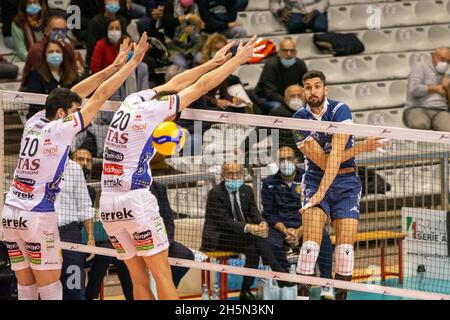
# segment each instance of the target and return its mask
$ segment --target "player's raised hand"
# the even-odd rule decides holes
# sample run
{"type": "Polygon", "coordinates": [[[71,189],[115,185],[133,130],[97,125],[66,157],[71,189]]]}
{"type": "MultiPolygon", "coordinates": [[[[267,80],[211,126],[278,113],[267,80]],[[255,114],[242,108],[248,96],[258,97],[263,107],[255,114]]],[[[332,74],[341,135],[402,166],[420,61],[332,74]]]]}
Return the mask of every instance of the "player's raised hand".
{"type": "Polygon", "coordinates": [[[119,69],[127,62],[128,56],[133,47],[132,44],[128,38],[125,38],[121,45],[120,46],[119,53],[113,63],[113,66],[119,69]]]}
{"type": "Polygon", "coordinates": [[[237,57],[242,65],[252,58],[257,57],[263,57],[261,56],[263,55],[255,53],[260,50],[264,49],[265,45],[258,46],[259,44],[262,40],[262,38],[257,38],[256,34],[246,43],[248,44],[243,45],[242,39],[240,42],[238,49],[237,48],[236,59],[237,57]]]}
{"type": "Polygon", "coordinates": [[[216,53],[214,57],[213,56],[212,61],[216,66],[220,66],[232,57],[232,54],[229,52],[231,48],[235,45],[235,40],[231,41],[216,53]]]}
{"type": "Polygon", "coordinates": [[[133,56],[131,60],[131,62],[132,62],[137,65],[138,64],[142,61],[148,49],[149,43],[148,45],[147,38],[148,40],[147,34],[148,33],[144,32],[139,41],[137,45],[134,45],[133,56]]]}

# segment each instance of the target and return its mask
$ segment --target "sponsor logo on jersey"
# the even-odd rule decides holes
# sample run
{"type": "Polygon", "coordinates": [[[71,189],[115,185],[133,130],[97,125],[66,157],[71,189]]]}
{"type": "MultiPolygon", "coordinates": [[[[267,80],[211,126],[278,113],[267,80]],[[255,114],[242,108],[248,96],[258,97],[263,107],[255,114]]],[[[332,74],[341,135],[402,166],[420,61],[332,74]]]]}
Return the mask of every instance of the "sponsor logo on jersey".
{"type": "Polygon", "coordinates": [[[29,262],[33,264],[40,265],[41,263],[41,244],[39,243],[25,243],[25,249],[26,249],[29,262]]]}
{"type": "Polygon", "coordinates": [[[115,147],[120,148],[126,148],[126,144],[128,143],[128,133],[123,133],[116,131],[113,129],[108,129],[107,137],[106,138],[106,142],[115,147]]]}
{"type": "Polygon", "coordinates": [[[142,121],[142,115],[138,114],[136,116],[135,114],[135,119],[133,120],[138,121],[142,121]]]}
{"type": "Polygon", "coordinates": [[[173,106],[174,108],[175,103],[175,99],[173,95],[167,95],[162,97],[161,98],[157,100],[160,101],[168,101],[169,103],[169,110],[172,110],[173,106]]]}
{"type": "Polygon", "coordinates": [[[124,156],[123,154],[110,149],[107,147],[105,147],[104,152],[104,159],[108,161],[116,162],[120,162],[124,160],[124,156]]]}
{"type": "Polygon", "coordinates": [[[299,131],[295,131],[295,137],[300,140],[303,139],[304,135],[299,131]]]}
{"type": "Polygon", "coordinates": [[[122,211],[112,212],[101,212],[100,216],[102,221],[108,222],[119,221],[117,220],[123,221],[134,220],[135,218],[132,213],[132,210],[128,210],[124,207],[122,211]]]}
{"type": "Polygon", "coordinates": [[[17,177],[13,180],[12,185],[13,187],[18,190],[25,193],[30,193],[34,191],[34,187],[33,186],[35,183],[35,181],[31,179],[22,179],[17,177]]]}
{"type": "Polygon", "coordinates": [[[78,123],[76,117],[72,116],[74,115],[71,115],[67,116],[65,119],[64,117],[63,123],[69,122],[73,121],[71,122],[74,122],[74,126],[73,126],[74,128],[78,126],[78,123]]]}
{"type": "Polygon", "coordinates": [[[133,124],[131,128],[134,131],[143,131],[147,129],[147,124],[133,124]]]}
{"type": "Polygon", "coordinates": [[[50,145],[52,144],[51,139],[47,138],[44,140],[44,144],[45,146],[50,145]]]}
{"type": "Polygon", "coordinates": [[[120,176],[124,174],[123,167],[122,165],[112,164],[108,164],[108,163],[103,165],[103,174],[106,175],[113,175],[120,176]]]}
{"type": "Polygon", "coordinates": [[[105,180],[103,181],[103,185],[106,187],[122,187],[122,181],[119,179],[115,179],[111,180],[105,180]]]}
{"type": "Polygon", "coordinates": [[[138,233],[137,232],[133,234],[135,245],[137,251],[151,250],[154,249],[154,246],[151,229],[146,231],[138,233]]]}
{"type": "Polygon", "coordinates": [[[19,170],[32,171],[38,170],[40,167],[40,159],[35,159],[31,160],[27,158],[24,158],[20,157],[18,163],[17,169],[19,170]]]}
{"type": "Polygon", "coordinates": [[[150,160],[152,156],[152,154],[150,153],[146,153],[140,160],[138,164],[138,166],[136,172],[139,175],[143,175],[147,170],[148,163],[150,160]]]}
{"type": "Polygon", "coordinates": [[[125,253],[125,251],[121,243],[118,241],[116,237],[112,236],[109,236],[110,240],[114,248],[116,249],[117,253],[125,253]]]}
{"type": "Polygon", "coordinates": [[[35,199],[35,195],[31,193],[20,192],[15,190],[12,190],[12,192],[16,197],[17,198],[21,200],[33,200],[35,199]]]}
{"type": "Polygon", "coordinates": [[[52,146],[48,148],[44,148],[43,150],[43,154],[46,156],[49,156],[54,155],[58,153],[58,146],[54,145],[56,146],[52,146]]]}
{"type": "Polygon", "coordinates": [[[19,248],[18,244],[15,242],[9,242],[5,241],[4,243],[5,243],[7,249],[11,264],[23,262],[24,261],[24,257],[22,252],[19,248]]]}
{"type": "Polygon", "coordinates": [[[26,220],[21,217],[18,218],[20,219],[11,219],[3,218],[2,221],[2,225],[4,228],[17,229],[24,230],[28,230],[28,225],[27,227],[28,220],[26,220]]]}

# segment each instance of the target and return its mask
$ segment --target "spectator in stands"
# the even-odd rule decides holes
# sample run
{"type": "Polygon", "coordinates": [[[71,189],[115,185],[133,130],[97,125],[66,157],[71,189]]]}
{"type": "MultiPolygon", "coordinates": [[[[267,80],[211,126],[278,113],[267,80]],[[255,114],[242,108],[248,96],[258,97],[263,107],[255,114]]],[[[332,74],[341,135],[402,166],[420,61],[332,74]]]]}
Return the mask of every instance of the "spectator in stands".
{"type": "Polygon", "coordinates": [[[299,33],[304,33],[308,29],[314,32],[327,32],[328,28],[327,10],[329,6],[329,0],[270,0],[270,9],[274,15],[280,19],[285,24],[287,29],[290,34],[299,33]]]}
{"type": "Polygon", "coordinates": [[[50,40],[59,41],[63,47],[64,51],[67,55],[73,73],[77,73],[81,76],[84,72],[83,60],[80,55],[76,52],[72,43],[66,35],[67,31],[67,24],[65,18],[62,16],[50,16],[48,22],[47,26],[45,29],[43,38],[39,41],[32,45],[28,53],[23,71],[20,91],[27,91],[26,83],[27,84],[30,71],[37,71],[42,65],[42,56],[49,41],[50,40]]]}
{"type": "MultiPolygon", "coordinates": [[[[290,269],[290,264],[287,259],[286,254],[288,248],[298,248],[303,232],[301,225],[301,218],[299,211],[302,207],[301,202],[302,180],[305,170],[295,167],[299,160],[293,148],[286,146],[282,146],[278,151],[279,171],[275,174],[267,177],[264,181],[261,193],[263,208],[263,215],[269,225],[269,234],[267,238],[271,245],[275,256],[283,269],[290,269]]],[[[333,252],[330,237],[324,228],[323,240],[321,245],[318,263],[320,272],[322,278],[331,278],[332,274],[332,262],[333,252]]],[[[323,295],[331,290],[323,289],[323,295]]]]}
{"type": "MultiPolygon", "coordinates": [[[[58,214],[58,224],[61,241],[72,243],[82,243],[82,228],[85,227],[88,239],[87,244],[94,246],[95,242],[93,230],[93,219],[95,215],[95,208],[93,208],[83,171],[76,162],[69,160],[64,173],[64,183],[60,194],[55,202],[55,210],[58,214]]],[[[63,300],[85,300],[85,273],[84,268],[86,255],[84,253],[70,250],[62,250],[63,263],[61,274],[61,281],[63,288],[63,300]]],[[[50,153],[53,148],[59,148],[55,145],[49,145],[48,148],[50,153]]]]}
{"type": "Polygon", "coordinates": [[[14,42],[11,29],[14,18],[17,14],[18,8],[18,0],[0,0],[2,26],[3,44],[8,48],[14,50],[14,42]]]}
{"type": "Polygon", "coordinates": [[[120,3],[121,9],[118,13],[126,16],[130,19],[139,19],[145,16],[146,14],[146,9],[145,5],[140,4],[136,1],[130,0],[120,0],[120,3]]]}
{"type": "Polygon", "coordinates": [[[112,64],[118,54],[123,34],[126,35],[124,25],[122,25],[119,17],[115,18],[107,19],[105,26],[105,30],[103,38],[97,41],[93,52],[91,57],[90,68],[93,74],[103,70],[108,66],[112,64]]]}
{"type": "Polygon", "coordinates": [[[305,99],[304,90],[300,85],[295,84],[290,86],[286,88],[284,95],[284,99],[283,104],[276,108],[270,111],[269,115],[271,116],[288,117],[292,117],[296,111],[303,107],[305,103],[305,99]]]}
{"type": "Polygon", "coordinates": [[[43,35],[43,31],[47,22],[47,6],[45,0],[19,0],[18,11],[11,28],[15,51],[15,57],[21,61],[25,61],[28,52],[33,44],[41,39],[43,35]]]}
{"type": "Polygon", "coordinates": [[[450,132],[450,115],[449,111],[450,91],[450,81],[447,73],[450,62],[450,52],[449,48],[439,48],[431,54],[431,60],[429,60],[417,63],[413,66],[408,80],[407,99],[404,112],[404,121],[407,127],[415,129],[433,130],[450,132]]]}
{"type": "MultiPolygon", "coordinates": [[[[288,271],[279,265],[266,238],[269,231],[267,223],[258,211],[255,201],[253,191],[250,187],[244,184],[243,177],[243,166],[236,162],[229,162],[222,165],[222,175],[223,181],[208,192],[204,227],[202,237],[201,251],[207,252],[222,251],[242,253],[246,256],[245,268],[258,268],[260,256],[265,265],[269,265],[273,271],[282,272],[288,271]]],[[[240,300],[254,300],[255,298],[250,290],[254,280],[254,277],[244,276],[240,296],[240,300]]],[[[280,281],[279,286],[286,286],[285,282],[280,281]]]]}
{"type": "MultiPolygon", "coordinates": [[[[92,54],[97,43],[100,39],[107,37],[107,27],[110,20],[114,20],[119,19],[122,28],[121,33],[124,34],[126,33],[126,28],[129,22],[126,18],[118,14],[121,7],[120,6],[119,0],[104,0],[104,12],[97,15],[90,20],[88,26],[86,36],[86,44],[87,48],[86,57],[86,64],[90,66],[92,54]]],[[[121,37],[119,36],[117,40],[121,37]]]]}
{"type": "MultiPolygon", "coordinates": [[[[169,257],[183,259],[191,260],[195,260],[195,257],[192,251],[188,248],[180,243],[175,241],[175,233],[174,214],[170,206],[167,193],[167,188],[163,185],[157,182],[153,181],[150,187],[150,190],[157,200],[160,211],[160,214],[164,222],[166,230],[170,245],[169,248],[169,257]]],[[[181,267],[177,267],[171,266],[173,282],[177,288],[181,280],[188,271],[188,268],[181,267]]]]}
{"type": "Polygon", "coordinates": [[[103,0],[91,0],[87,1],[83,0],[71,0],[71,5],[79,7],[81,9],[80,14],[81,12],[80,23],[80,29],[72,29],[72,32],[78,41],[82,43],[84,47],[86,47],[87,41],[87,34],[89,21],[97,15],[102,13],[104,5],[103,0]]]}
{"type": "Polygon", "coordinates": [[[268,59],[265,64],[256,87],[252,94],[252,97],[262,110],[264,114],[270,113],[270,111],[280,107],[284,101],[284,95],[286,88],[291,85],[301,83],[303,75],[308,71],[304,61],[296,57],[297,54],[296,45],[292,38],[288,37],[285,37],[280,44],[279,54],[268,59]]]}
{"type": "MultiPolygon", "coordinates": [[[[233,107],[245,103],[242,97],[232,96],[229,94],[228,89],[231,85],[239,84],[240,82],[239,78],[235,76],[230,76],[221,84],[216,88],[207,93],[203,98],[206,103],[206,109],[217,111],[226,110],[230,112],[238,112],[242,113],[245,112],[245,108],[237,107],[233,107]],[[216,97],[217,92],[219,97],[217,99],[216,97]]],[[[209,36],[208,37],[202,49],[202,63],[204,63],[211,59],[215,54],[227,44],[227,38],[221,34],[216,33],[209,36]]]]}
{"type": "Polygon", "coordinates": [[[167,0],[148,0],[144,2],[147,14],[138,21],[138,30],[140,34],[147,32],[148,36],[156,38],[160,41],[165,45],[165,34],[159,31],[162,27],[162,22],[163,18],[164,10],[167,0]]]}
{"type": "Polygon", "coordinates": [[[240,11],[245,11],[246,7],[247,8],[249,1],[250,0],[238,0],[237,9],[240,13],[240,11]]]}
{"type": "MultiPolygon", "coordinates": [[[[126,300],[133,300],[133,291],[131,279],[128,269],[124,263],[116,258],[100,255],[95,255],[93,259],[89,261],[90,270],[87,275],[88,279],[85,294],[86,300],[92,300],[98,298],[102,281],[110,264],[115,265],[116,269],[122,288],[126,300]]],[[[92,154],[86,149],[80,148],[73,152],[72,158],[82,169],[86,182],[90,182],[93,166],[92,154]]],[[[95,221],[93,228],[93,232],[95,240],[95,246],[112,249],[113,247],[100,221],[95,221]]],[[[92,207],[95,208],[96,192],[92,186],[86,185],[91,201],[92,207]]]]}
{"type": "MultiPolygon", "coordinates": [[[[36,71],[30,71],[26,85],[27,91],[28,92],[44,94],[48,94],[54,89],[59,87],[70,88],[78,82],[79,78],[77,73],[72,66],[76,64],[76,61],[71,61],[67,51],[65,51],[61,41],[55,40],[49,40],[46,45],[40,59],[40,65],[36,71]]],[[[30,105],[29,113],[27,117],[29,118],[37,112],[41,110],[45,106],[39,105],[30,105]]]]}
{"type": "Polygon", "coordinates": [[[169,0],[166,4],[162,20],[162,25],[167,36],[173,40],[167,45],[171,55],[172,63],[182,66],[184,68],[192,67],[193,64],[200,64],[201,56],[200,50],[202,46],[202,39],[200,32],[206,27],[199,15],[197,5],[191,0],[169,0]]]}
{"type": "Polygon", "coordinates": [[[205,31],[208,33],[213,33],[218,32],[223,34],[228,38],[241,38],[247,36],[247,30],[243,27],[241,23],[236,21],[238,10],[238,0],[197,0],[198,5],[201,18],[205,24],[205,31]]]}

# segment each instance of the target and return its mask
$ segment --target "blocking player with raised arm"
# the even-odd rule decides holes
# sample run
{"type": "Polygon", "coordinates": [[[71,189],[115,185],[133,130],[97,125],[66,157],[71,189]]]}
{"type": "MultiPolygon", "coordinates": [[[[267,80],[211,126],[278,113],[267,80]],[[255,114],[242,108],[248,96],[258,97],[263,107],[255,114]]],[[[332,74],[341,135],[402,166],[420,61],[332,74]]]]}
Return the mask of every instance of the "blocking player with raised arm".
{"type": "Polygon", "coordinates": [[[97,112],[109,97],[115,92],[142,60],[147,48],[147,38],[145,33],[138,45],[134,47],[134,57],[126,64],[128,55],[132,47],[128,42],[124,43],[115,62],[103,71],[85,80],[70,90],[61,88],[56,89],[47,97],[44,110],[36,114],[26,122],[22,139],[19,157],[13,180],[2,211],[2,224],[12,268],[15,272],[18,282],[18,294],[20,300],[37,300],[39,296],[43,300],[62,300],[62,286],[60,282],[61,262],[57,217],[54,206],[55,199],[60,190],[64,170],[73,138],[91,122],[97,112]],[[98,87],[96,91],[80,110],[82,99],[90,94],[98,87]]]}
{"type": "MultiPolygon", "coordinates": [[[[354,263],[353,247],[356,237],[360,206],[361,184],[356,172],[355,156],[362,152],[371,152],[382,146],[382,142],[376,138],[368,138],[362,142],[355,145],[353,136],[346,134],[333,134],[300,130],[295,130],[294,137],[298,147],[305,156],[305,172],[302,183],[303,187],[302,195],[303,201],[303,206],[301,210],[303,229],[303,244],[300,251],[297,267],[297,273],[308,276],[313,275],[322,239],[322,232],[329,216],[330,217],[336,234],[335,259],[335,279],[340,280],[351,281],[354,263]]],[[[294,114],[293,118],[346,123],[352,123],[351,111],[345,103],[333,100],[327,98],[328,91],[325,75],[319,71],[310,71],[303,76],[303,83],[307,104],[294,114]]],[[[298,300],[305,300],[309,298],[310,285],[298,284],[298,300]]],[[[336,299],[346,299],[346,290],[336,289],[336,299]]]]}
{"type": "Polygon", "coordinates": [[[149,162],[155,153],[152,143],[152,133],[157,125],[167,119],[172,119],[181,111],[221,83],[241,65],[253,57],[257,44],[254,36],[245,46],[240,43],[235,57],[231,58],[229,51],[234,43],[230,43],[219,51],[211,61],[178,75],[166,84],[151,90],[145,90],[128,96],[115,114],[109,129],[105,143],[102,179],[102,193],[100,201],[101,219],[105,229],[118,253],[118,259],[124,260],[130,272],[132,280],[135,299],[153,299],[154,297],[150,289],[149,270],[154,278],[159,299],[179,299],[172,280],[168,257],[169,244],[163,221],[160,215],[156,198],[149,190],[152,180],[149,162]]]}

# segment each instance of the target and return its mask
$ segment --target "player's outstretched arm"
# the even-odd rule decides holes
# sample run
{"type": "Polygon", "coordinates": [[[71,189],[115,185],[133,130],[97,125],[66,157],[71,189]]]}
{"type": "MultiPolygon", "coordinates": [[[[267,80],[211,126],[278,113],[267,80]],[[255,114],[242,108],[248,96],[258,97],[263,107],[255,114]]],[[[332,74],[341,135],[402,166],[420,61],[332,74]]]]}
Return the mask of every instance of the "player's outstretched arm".
{"type": "Polygon", "coordinates": [[[216,53],[216,54],[211,60],[196,67],[188,70],[174,77],[168,82],[153,89],[157,92],[162,92],[173,91],[178,92],[188,87],[197,81],[200,77],[209,72],[222,65],[229,59],[228,52],[234,44],[234,41],[229,43],[216,53]]]}
{"type": "Polygon", "coordinates": [[[71,91],[78,94],[82,98],[86,98],[93,92],[105,81],[115,73],[123,67],[127,60],[128,55],[132,47],[132,46],[128,38],[121,44],[120,48],[119,53],[115,60],[111,65],[99,72],[92,75],[71,88],[71,91]]]}
{"type": "Polygon", "coordinates": [[[258,45],[257,37],[255,36],[244,46],[241,40],[235,57],[230,59],[232,53],[226,53],[224,59],[228,61],[221,66],[210,72],[202,76],[197,82],[183,90],[179,93],[180,101],[180,111],[192,104],[193,102],[213,89],[223,82],[223,81],[243,64],[256,55],[255,52],[259,50],[258,45]]]}
{"type": "Polygon", "coordinates": [[[141,38],[138,44],[134,46],[134,51],[132,59],[127,63],[123,67],[100,86],[82,109],[81,112],[85,126],[87,126],[93,119],[98,111],[111,95],[119,89],[119,88],[129,76],[137,67],[144,57],[148,47],[146,32],[144,33],[141,38]]]}

